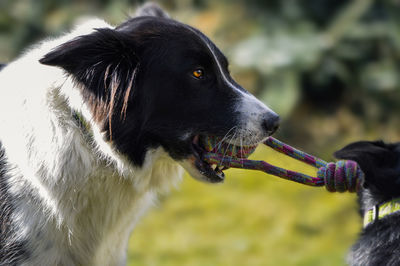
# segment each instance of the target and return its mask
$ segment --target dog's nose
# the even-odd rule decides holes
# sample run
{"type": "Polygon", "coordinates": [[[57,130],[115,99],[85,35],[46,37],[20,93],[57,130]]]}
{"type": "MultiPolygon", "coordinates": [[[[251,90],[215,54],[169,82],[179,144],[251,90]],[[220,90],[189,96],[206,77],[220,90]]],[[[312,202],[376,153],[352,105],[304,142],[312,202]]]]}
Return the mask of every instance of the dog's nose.
{"type": "Polygon", "coordinates": [[[271,135],[276,132],[276,131],[279,127],[280,123],[280,118],[279,116],[275,114],[271,115],[270,114],[263,120],[262,125],[263,129],[270,135],[271,135]]]}

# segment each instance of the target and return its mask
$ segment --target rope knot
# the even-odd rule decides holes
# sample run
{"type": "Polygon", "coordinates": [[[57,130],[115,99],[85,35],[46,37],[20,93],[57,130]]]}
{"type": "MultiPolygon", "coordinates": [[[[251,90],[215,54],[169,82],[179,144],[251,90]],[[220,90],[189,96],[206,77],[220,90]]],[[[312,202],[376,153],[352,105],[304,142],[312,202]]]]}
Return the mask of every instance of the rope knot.
{"type": "Polygon", "coordinates": [[[320,178],[324,180],[325,186],[328,191],[333,192],[343,192],[347,191],[352,192],[358,191],[361,183],[364,177],[364,175],[359,166],[356,162],[349,160],[344,160],[334,163],[330,162],[324,167],[319,168],[317,175],[320,178]]]}

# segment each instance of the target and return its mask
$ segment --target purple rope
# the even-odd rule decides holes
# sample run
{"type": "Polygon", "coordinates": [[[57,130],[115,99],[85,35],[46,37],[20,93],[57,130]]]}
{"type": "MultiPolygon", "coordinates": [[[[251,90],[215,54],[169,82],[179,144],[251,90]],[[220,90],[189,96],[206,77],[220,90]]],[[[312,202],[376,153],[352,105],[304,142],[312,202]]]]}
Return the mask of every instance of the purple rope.
{"type": "Polygon", "coordinates": [[[364,175],[356,162],[348,160],[328,163],[323,160],[294,148],[274,138],[270,137],[262,144],[264,144],[279,152],[317,168],[318,168],[317,177],[313,177],[305,174],[289,170],[275,166],[263,161],[248,160],[247,158],[255,149],[255,147],[247,147],[243,148],[228,144],[217,138],[209,137],[202,141],[204,146],[209,153],[204,154],[203,159],[211,164],[215,164],[227,167],[238,168],[262,171],[288,180],[311,186],[325,186],[328,191],[333,192],[356,192],[359,188],[362,182],[364,175]]]}

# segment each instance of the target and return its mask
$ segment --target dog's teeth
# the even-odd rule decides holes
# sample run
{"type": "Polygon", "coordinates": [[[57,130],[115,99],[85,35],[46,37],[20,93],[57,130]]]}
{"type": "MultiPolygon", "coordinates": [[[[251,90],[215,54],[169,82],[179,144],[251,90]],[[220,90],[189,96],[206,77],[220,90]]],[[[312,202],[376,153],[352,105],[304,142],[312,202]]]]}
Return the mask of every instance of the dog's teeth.
{"type": "Polygon", "coordinates": [[[217,166],[217,164],[211,164],[211,168],[214,170],[216,170],[217,166]]]}

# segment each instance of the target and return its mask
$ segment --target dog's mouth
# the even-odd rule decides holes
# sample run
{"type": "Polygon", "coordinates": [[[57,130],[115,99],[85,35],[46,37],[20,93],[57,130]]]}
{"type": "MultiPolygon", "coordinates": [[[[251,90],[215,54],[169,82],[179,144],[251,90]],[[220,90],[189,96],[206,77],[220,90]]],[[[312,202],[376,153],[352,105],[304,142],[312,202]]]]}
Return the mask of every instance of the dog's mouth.
{"type": "Polygon", "coordinates": [[[258,145],[253,145],[239,146],[228,143],[222,138],[210,136],[203,136],[195,135],[191,141],[191,145],[192,153],[183,165],[193,177],[199,180],[214,183],[219,183],[224,181],[225,177],[224,170],[229,169],[225,167],[217,164],[211,164],[204,159],[206,154],[211,153],[218,155],[221,158],[247,158],[255,149],[258,145]]]}

